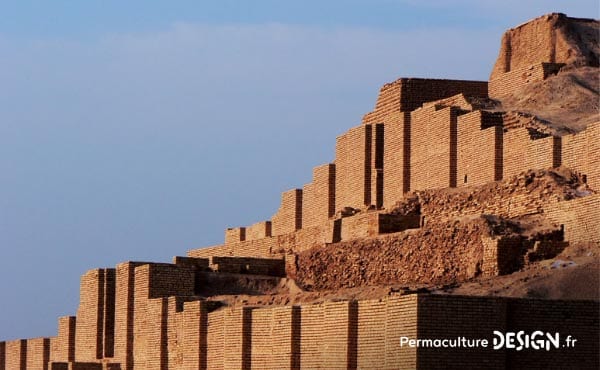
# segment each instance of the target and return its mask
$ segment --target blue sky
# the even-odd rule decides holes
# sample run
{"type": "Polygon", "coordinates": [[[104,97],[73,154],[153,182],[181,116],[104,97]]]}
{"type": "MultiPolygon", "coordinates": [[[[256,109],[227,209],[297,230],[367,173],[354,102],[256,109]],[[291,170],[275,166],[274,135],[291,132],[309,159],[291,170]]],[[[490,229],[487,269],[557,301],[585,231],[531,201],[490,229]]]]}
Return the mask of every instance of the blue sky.
{"type": "Polygon", "coordinates": [[[365,1],[222,1],[162,1],[0,1],[0,259],[0,339],[55,335],[57,316],[76,314],[80,274],[93,267],[110,267],[124,260],[167,261],[189,249],[221,243],[225,227],[245,225],[269,218],[278,208],[280,192],[309,183],[312,167],[333,160],[335,136],[360,123],[361,116],[372,108],[381,84],[406,76],[486,80],[495,59],[502,31],[529,19],[555,10],[579,17],[599,18],[597,1],[445,1],[387,0],[365,1]]]}

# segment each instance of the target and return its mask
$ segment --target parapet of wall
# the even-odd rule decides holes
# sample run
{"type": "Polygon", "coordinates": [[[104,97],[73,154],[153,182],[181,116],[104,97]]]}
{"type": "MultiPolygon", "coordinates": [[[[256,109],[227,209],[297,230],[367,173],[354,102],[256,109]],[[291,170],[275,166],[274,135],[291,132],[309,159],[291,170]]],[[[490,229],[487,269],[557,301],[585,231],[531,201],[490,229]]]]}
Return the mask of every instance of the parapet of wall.
{"type": "Polygon", "coordinates": [[[271,221],[263,221],[254,224],[250,226],[246,227],[246,240],[257,240],[272,236],[272,225],[271,221]]]}
{"type": "Polygon", "coordinates": [[[488,182],[500,180],[502,178],[503,166],[503,138],[502,117],[497,114],[493,114],[482,111],[474,111],[458,117],[457,174],[457,186],[483,185],[488,182]]]}
{"type": "Polygon", "coordinates": [[[374,110],[363,117],[363,123],[367,124],[380,123],[386,123],[386,116],[402,111],[411,111],[421,107],[424,103],[442,99],[459,94],[482,98],[487,97],[487,82],[482,81],[449,80],[443,79],[401,78],[393,82],[385,84],[381,89],[374,110]]]}
{"type": "Polygon", "coordinates": [[[50,360],[50,338],[36,338],[34,339],[28,339],[27,342],[26,369],[31,369],[48,370],[48,364],[50,360]]]}
{"type": "Polygon", "coordinates": [[[57,337],[53,338],[51,345],[51,355],[50,360],[54,362],[69,362],[74,361],[75,355],[75,344],[76,322],[76,317],[72,316],[65,316],[58,319],[58,330],[57,337]]]}
{"type": "Polygon", "coordinates": [[[327,222],[335,213],[335,164],[324,164],[313,169],[313,173],[312,182],[303,187],[302,228],[317,226],[327,222]]]}
{"type": "Polygon", "coordinates": [[[242,241],[246,240],[246,228],[244,227],[237,227],[235,228],[227,228],[225,231],[225,244],[228,244],[242,241]]]}
{"type": "Polygon", "coordinates": [[[272,218],[272,234],[275,236],[295,231],[302,228],[302,204],[303,198],[302,189],[293,189],[282,193],[280,209],[272,218]]]}
{"type": "Polygon", "coordinates": [[[27,370],[27,340],[23,339],[10,341],[5,342],[5,368],[8,370],[27,370]]]}
{"type": "Polygon", "coordinates": [[[411,143],[410,166],[410,190],[452,187],[456,187],[457,153],[457,119],[459,112],[458,108],[450,107],[438,110],[434,107],[427,107],[416,110],[411,113],[411,143]]]}
{"type": "Polygon", "coordinates": [[[114,335],[115,277],[115,269],[95,269],[87,272],[81,277],[80,294],[80,303],[77,314],[77,322],[75,339],[76,343],[75,359],[79,362],[91,362],[104,357],[112,357],[114,349],[113,339],[114,335]]]}

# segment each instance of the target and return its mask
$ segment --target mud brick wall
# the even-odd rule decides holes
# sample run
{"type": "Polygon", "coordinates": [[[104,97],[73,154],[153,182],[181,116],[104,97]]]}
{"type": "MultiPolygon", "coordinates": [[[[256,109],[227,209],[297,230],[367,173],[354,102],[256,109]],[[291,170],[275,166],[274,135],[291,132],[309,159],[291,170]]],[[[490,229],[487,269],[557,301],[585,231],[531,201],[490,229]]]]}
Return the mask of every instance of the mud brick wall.
{"type": "Polygon", "coordinates": [[[402,78],[394,82],[386,84],[381,88],[374,110],[363,117],[363,123],[386,123],[386,116],[401,111],[412,111],[422,106],[424,102],[429,102],[445,98],[462,93],[467,96],[482,97],[487,97],[487,82],[479,81],[409,78],[402,78]]]}
{"type": "Polygon", "coordinates": [[[206,369],[207,365],[207,336],[208,316],[207,303],[202,301],[192,301],[190,302],[185,302],[183,309],[181,342],[180,346],[182,355],[182,370],[191,370],[206,369]]]}
{"type": "MultiPolygon", "coordinates": [[[[225,336],[224,328],[225,324],[225,311],[222,310],[212,312],[207,314],[207,343],[206,362],[210,365],[212,369],[224,369],[224,360],[225,350],[224,346],[225,336]]],[[[237,334],[241,336],[241,332],[237,334]]]]}
{"type": "Polygon", "coordinates": [[[383,208],[384,190],[384,147],[385,137],[383,124],[373,124],[372,132],[371,155],[370,153],[371,163],[369,164],[370,170],[370,194],[369,198],[371,201],[371,205],[374,205],[378,209],[383,208]]]}
{"type": "Polygon", "coordinates": [[[166,328],[167,306],[168,300],[150,300],[154,298],[164,298],[170,296],[194,296],[194,272],[192,268],[166,264],[156,264],[152,263],[135,267],[134,312],[133,349],[134,367],[139,368],[160,368],[161,364],[166,362],[163,355],[159,358],[146,356],[146,352],[149,346],[157,347],[157,341],[162,340],[166,335],[161,334],[158,340],[156,334],[159,323],[161,328],[166,328]]]}
{"type": "MultiPolygon", "coordinates": [[[[285,307],[274,307],[273,309],[271,336],[272,348],[270,364],[272,369],[281,369],[288,368],[295,369],[300,367],[300,341],[301,311],[299,307],[283,306],[285,307]]],[[[254,344],[252,350],[254,353],[254,344]]]]}
{"type": "Polygon", "coordinates": [[[371,155],[372,135],[372,125],[363,125],[349,129],[345,134],[338,136],[336,143],[336,157],[335,161],[336,169],[335,202],[336,212],[346,207],[359,208],[372,204],[371,193],[371,177],[372,169],[371,165],[372,161],[371,155]]]}
{"type": "Polygon", "coordinates": [[[457,176],[457,186],[462,186],[481,185],[488,182],[502,179],[503,151],[503,136],[502,121],[500,116],[489,114],[482,111],[475,111],[459,116],[457,121],[458,131],[457,176]]]}
{"type": "Polygon", "coordinates": [[[135,283],[135,268],[144,264],[143,262],[126,262],[116,265],[115,314],[115,348],[114,361],[121,363],[121,370],[131,370],[133,367],[133,345],[134,337],[135,283]]]}
{"type": "Polygon", "coordinates": [[[395,202],[402,198],[404,193],[410,191],[410,150],[411,140],[410,131],[411,129],[410,112],[397,112],[387,116],[384,126],[384,168],[383,175],[384,179],[383,206],[386,208],[393,206],[395,202]]]}
{"type": "Polygon", "coordinates": [[[6,360],[5,358],[6,363],[5,366],[7,370],[27,370],[27,340],[17,340],[9,341],[5,342],[6,360]]]}
{"type": "Polygon", "coordinates": [[[379,214],[375,212],[368,212],[366,213],[362,213],[349,217],[342,218],[341,223],[342,223],[341,230],[341,240],[349,240],[377,236],[379,233],[379,214]]]}
{"type": "MultiPolygon", "coordinates": [[[[490,97],[498,99],[512,94],[517,90],[528,84],[545,80],[548,77],[557,73],[564,64],[548,63],[536,63],[531,65],[519,67],[508,72],[500,74],[491,79],[489,83],[489,89],[490,97]]],[[[536,50],[538,48],[530,48],[536,50]]]]}
{"type": "Polygon", "coordinates": [[[600,121],[587,126],[586,133],[588,143],[587,150],[587,170],[585,171],[587,176],[587,182],[592,189],[600,191],[600,167],[599,163],[600,153],[600,121]]]}
{"type": "Polygon", "coordinates": [[[600,244],[600,228],[599,224],[600,216],[600,194],[593,194],[580,198],[551,204],[544,207],[544,214],[553,222],[560,225],[564,225],[564,239],[572,243],[587,242],[594,242],[600,244]]]}
{"type": "Polygon", "coordinates": [[[272,218],[272,233],[274,236],[292,232],[301,228],[302,228],[302,189],[293,189],[282,193],[280,209],[272,218]]]}
{"type": "Polygon", "coordinates": [[[551,301],[528,299],[508,299],[507,312],[507,330],[515,332],[522,330],[529,333],[539,330],[543,332],[556,333],[560,334],[561,345],[565,343],[566,337],[570,335],[577,340],[574,348],[553,348],[549,351],[541,350],[506,351],[506,368],[547,368],[592,369],[597,367],[600,361],[598,348],[599,344],[598,329],[600,324],[598,313],[600,308],[598,301],[551,301]]]}
{"type": "Polygon", "coordinates": [[[250,338],[251,342],[251,364],[253,368],[262,369],[275,369],[272,362],[273,350],[274,344],[272,340],[272,335],[274,320],[273,321],[274,309],[253,309],[251,312],[251,320],[250,324],[251,328],[250,338]]]}
{"type": "Polygon", "coordinates": [[[326,223],[319,226],[304,228],[295,232],[278,236],[276,243],[272,250],[272,257],[282,256],[284,254],[290,252],[297,252],[309,249],[318,246],[323,246],[327,243],[339,241],[340,236],[339,232],[340,220],[328,220],[326,223]]]}
{"type": "Polygon", "coordinates": [[[503,178],[509,177],[530,169],[543,169],[557,166],[561,163],[555,163],[555,159],[554,154],[555,150],[560,152],[560,146],[556,139],[551,136],[540,138],[532,137],[527,128],[518,128],[504,132],[503,143],[503,158],[504,162],[503,169],[503,178]]]}
{"type": "Polygon", "coordinates": [[[58,332],[57,337],[54,338],[51,343],[51,361],[60,362],[65,362],[74,361],[75,351],[76,317],[70,316],[66,316],[58,318],[58,332]]]}
{"type": "Polygon", "coordinates": [[[438,110],[434,107],[428,107],[413,111],[411,115],[410,190],[452,187],[456,187],[457,133],[457,121],[458,109],[451,107],[438,110]]]}
{"type": "Polygon", "coordinates": [[[214,246],[206,247],[190,250],[186,252],[187,257],[200,258],[208,258],[212,256],[233,256],[233,251],[230,245],[218,245],[214,246]]]}
{"type": "Polygon", "coordinates": [[[372,237],[382,234],[402,231],[411,228],[420,228],[420,216],[416,215],[412,216],[406,216],[387,214],[376,212],[367,212],[344,218],[341,219],[341,240],[348,240],[372,237]]]}
{"type": "Polygon", "coordinates": [[[250,369],[250,326],[250,312],[251,308],[244,307],[242,308],[225,308],[223,349],[224,359],[223,361],[225,369],[250,369]]]}
{"type": "Polygon", "coordinates": [[[167,320],[166,342],[167,344],[168,368],[174,368],[181,369],[184,364],[184,352],[187,348],[185,344],[185,326],[189,324],[185,320],[186,316],[184,312],[184,305],[187,301],[191,301],[194,297],[169,297],[167,311],[168,315],[167,320]]]}
{"type": "Polygon", "coordinates": [[[318,368],[323,362],[322,356],[323,352],[322,334],[323,330],[323,319],[324,315],[322,307],[319,305],[304,305],[300,307],[301,314],[300,337],[300,364],[302,368],[318,368]]]}
{"type": "Polygon", "coordinates": [[[588,125],[587,129],[577,134],[571,135],[566,135],[562,137],[562,164],[577,171],[586,175],[588,185],[595,190],[600,190],[600,165],[598,165],[598,158],[600,158],[600,122],[588,125]]]}
{"type": "Polygon", "coordinates": [[[114,327],[114,323],[107,323],[112,317],[104,315],[112,310],[106,304],[114,303],[114,288],[106,290],[107,286],[114,283],[114,269],[95,269],[87,272],[81,277],[80,292],[80,302],[77,314],[75,357],[77,362],[84,362],[93,361],[103,358],[104,354],[105,331],[105,327],[114,327]],[[111,281],[109,275],[113,275],[113,279],[111,281]],[[106,296],[112,293],[112,297],[106,296]]]}
{"type": "Polygon", "coordinates": [[[597,56],[587,51],[582,49],[569,39],[578,37],[577,33],[581,32],[580,28],[586,27],[594,20],[588,19],[567,18],[564,14],[556,13],[540,17],[505,32],[502,39],[499,55],[491,73],[490,80],[496,79],[504,73],[542,62],[553,63],[574,63],[588,65],[597,65],[597,56]]]}
{"type": "MultiPolygon", "coordinates": [[[[386,302],[386,311],[385,315],[386,319],[385,338],[385,352],[384,369],[410,369],[417,368],[416,349],[408,347],[400,347],[399,343],[402,336],[412,337],[413,338],[417,336],[417,320],[418,310],[417,305],[418,299],[418,295],[410,295],[406,296],[393,296],[388,298],[386,302]]],[[[357,342],[361,342],[360,336],[357,342]]]]}
{"type": "Polygon", "coordinates": [[[253,240],[257,240],[272,236],[272,225],[271,221],[263,221],[254,224],[250,226],[246,227],[246,241],[253,240]]]}
{"type": "Polygon", "coordinates": [[[327,243],[335,242],[340,240],[340,228],[341,222],[338,218],[337,220],[329,220],[325,223],[319,226],[306,227],[290,233],[286,233],[281,235],[254,240],[247,240],[242,242],[191,250],[186,253],[188,257],[201,258],[237,256],[261,258],[274,258],[283,257],[287,252],[296,251],[302,251],[317,246],[322,246],[327,243]]]}
{"type": "Polygon", "coordinates": [[[6,344],[3,340],[1,343],[0,341],[0,370],[6,370],[6,344]]]}
{"type": "MultiPolygon", "coordinates": [[[[506,328],[506,303],[502,299],[453,296],[418,295],[418,304],[417,333],[419,339],[438,339],[464,337],[468,339],[487,339],[491,347],[494,329],[503,332],[506,328]]],[[[417,364],[420,369],[440,368],[487,369],[505,369],[505,356],[504,351],[495,351],[490,348],[422,348],[417,348],[417,364]]]]}
{"type": "Polygon", "coordinates": [[[379,299],[377,300],[368,300],[358,301],[357,306],[358,310],[357,341],[357,367],[361,369],[369,369],[381,367],[383,361],[386,357],[386,300],[379,299]]]}
{"type": "Polygon", "coordinates": [[[329,218],[335,214],[335,164],[324,164],[313,169],[313,173],[312,182],[303,187],[303,197],[302,226],[303,228],[320,225],[328,221],[329,218]]]}
{"type": "MultiPolygon", "coordinates": [[[[157,298],[146,301],[145,319],[145,323],[137,333],[145,343],[143,352],[136,353],[135,364],[136,368],[141,368],[149,370],[164,370],[168,369],[167,336],[168,302],[168,298],[157,298]]],[[[135,338],[137,343],[138,337],[135,338]]]]}
{"type": "Polygon", "coordinates": [[[243,273],[260,275],[281,276],[285,276],[285,263],[284,259],[276,259],[241,257],[212,257],[210,260],[211,267],[216,271],[228,273],[243,273]]]}
{"type": "Polygon", "coordinates": [[[237,242],[244,241],[246,237],[246,228],[244,227],[239,227],[235,228],[227,228],[225,231],[225,244],[228,244],[237,242]]]}
{"type": "Polygon", "coordinates": [[[194,269],[205,270],[209,268],[209,258],[196,258],[190,257],[174,256],[173,259],[173,264],[178,265],[176,266],[186,267],[194,269]]]}
{"type": "Polygon", "coordinates": [[[384,123],[388,115],[394,114],[403,110],[402,104],[402,89],[403,79],[399,79],[391,83],[387,83],[382,86],[379,92],[374,109],[372,112],[366,114],[363,118],[362,122],[365,124],[380,123],[384,123]]]}
{"type": "Polygon", "coordinates": [[[48,370],[48,364],[50,360],[50,338],[37,338],[33,339],[27,339],[27,350],[26,363],[27,369],[44,370],[48,370]]]}

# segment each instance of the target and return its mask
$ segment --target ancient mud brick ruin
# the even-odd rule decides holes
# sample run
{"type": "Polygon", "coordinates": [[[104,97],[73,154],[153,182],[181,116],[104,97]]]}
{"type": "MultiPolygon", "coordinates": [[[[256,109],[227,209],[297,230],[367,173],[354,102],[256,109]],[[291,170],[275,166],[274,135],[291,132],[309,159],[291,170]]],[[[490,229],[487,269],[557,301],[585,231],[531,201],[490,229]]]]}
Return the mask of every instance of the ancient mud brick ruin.
{"type": "Polygon", "coordinates": [[[402,78],[382,86],[374,110],[363,117],[362,123],[336,138],[335,161],[315,167],[311,183],[282,193],[281,205],[271,220],[225,230],[225,244],[188,251],[187,257],[175,257],[172,263],[124,262],[113,268],[94,269],[81,276],[80,301],[76,316],[59,317],[56,337],[0,342],[0,370],[43,369],[304,369],[555,368],[595,368],[598,364],[598,301],[569,301],[428,294],[393,294],[373,300],[345,300],[283,305],[225,305],[213,296],[265,291],[293,279],[303,289],[316,291],[390,284],[436,284],[455,283],[482,276],[493,276],[512,273],[534,258],[552,257],[571,243],[600,243],[600,119],[578,132],[559,134],[533,114],[502,110],[497,100],[523,86],[543,81],[564,68],[598,67],[598,55],[585,48],[582,33],[599,22],[553,14],[533,20],[505,33],[489,82],[402,78]],[[580,340],[577,350],[563,348],[550,351],[418,348],[400,346],[400,338],[489,338],[493,330],[565,332],[580,340]],[[524,232],[529,224],[543,224],[533,233],[524,232]]]}

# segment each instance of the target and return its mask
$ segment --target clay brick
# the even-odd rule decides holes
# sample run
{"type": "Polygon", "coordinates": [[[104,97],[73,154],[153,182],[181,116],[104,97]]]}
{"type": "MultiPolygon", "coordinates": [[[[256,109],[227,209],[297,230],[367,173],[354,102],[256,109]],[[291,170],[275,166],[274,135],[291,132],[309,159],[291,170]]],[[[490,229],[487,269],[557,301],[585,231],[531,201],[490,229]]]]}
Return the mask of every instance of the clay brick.
{"type": "Polygon", "coordinates": [[[27,340],[13,340],[5,342],[5,350],[6,356],[5,360],[6,362],[5,366],[7,370],[27,370],[27,340]]]}
{"type": "Polygon", "coordinates": [[[36,338],[34,339],[28,339],[27,342],[26,369],[31,369],[48,370],[48,364],[50,360],[50,338],[36,338]]]}
{"type": "Polygon", "coordinates": [[[457,178],[457,117],[459,113],[458,108],[450,107],[437,110],[433,106],[416,110],[411,113],[411,122],[410,189],[415,190],[452,187],[456,187],[457,178]]]}
{"type": "Polygon", "coordinates": [[[246,239],[246,228],[244,227],[238,227],[236,228],[229,228],[225,230],[225,244],[228,244],[243,241],[246,239]]]}
{"type": "Polygon", "coordinates": [[[281,235],[287,233],[295,231],[302,228],[302,209],[303,195],[301,189],[293,189],[282,193],[280,209],[272,218],[272,232],[273,236],[281,235]]]}
{"type": "Polygon", "coordinates": [[[327,222],[329,218],[335,214],[335,164],[326,164],[314,168],[312,182],[303,187],[303,192],[302,227],[305,228],[313,226],[318,226],[327,222]]]}
{"type": "Polygon", "coordinates": [[[76,317],[70,316],[67,316],[58,318],[58,336],[52,340],[51,353],[51,361],[58,362],[67,362],[74,361],[75,355],[75,344],[76,322],[76,317]]]}
{"type": "Polygon", "coordinates": [[[77,314],[76,339],[76,346],[75,357],[78,362],[84,362],[93,361],[103,358],[105,354],[105,344],[106,346],[106,355],[112,355],[114,346],[112,340],[114,332],[115,276],[115,269],[95,269],[87,272],[81,277],[80,296],[80,303],[77,314]]]}
{"type": "Polygon", "coordinates": [[[257,240],[272,236],[272,225],[271,221],[263,221],[254,224],[250,226],[246,227],[246,240],[248,241],[253,240],[257,240]]]}

